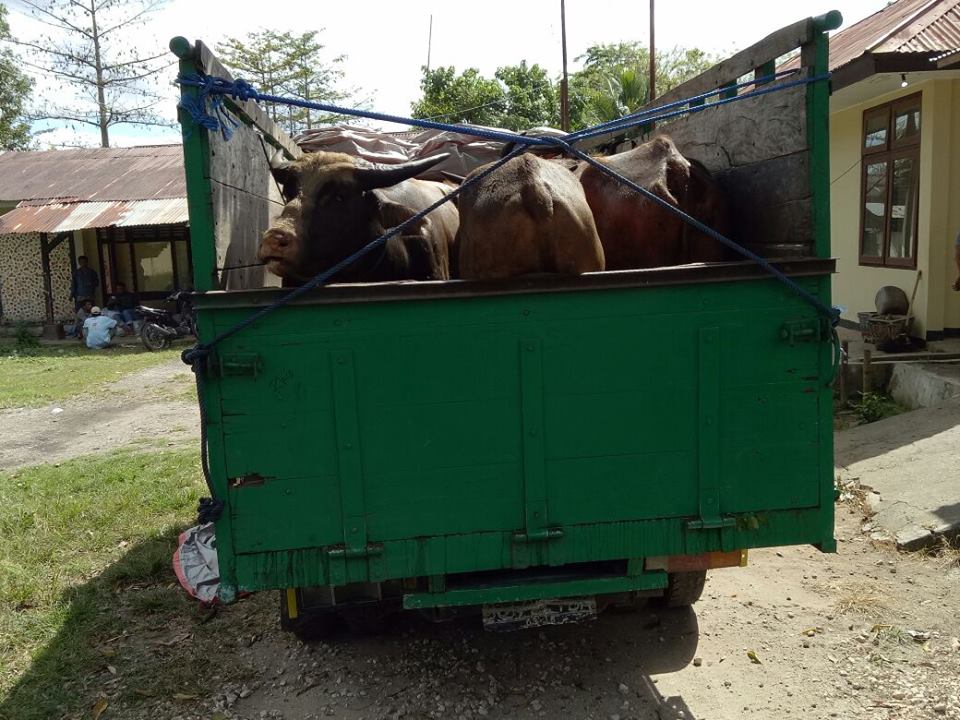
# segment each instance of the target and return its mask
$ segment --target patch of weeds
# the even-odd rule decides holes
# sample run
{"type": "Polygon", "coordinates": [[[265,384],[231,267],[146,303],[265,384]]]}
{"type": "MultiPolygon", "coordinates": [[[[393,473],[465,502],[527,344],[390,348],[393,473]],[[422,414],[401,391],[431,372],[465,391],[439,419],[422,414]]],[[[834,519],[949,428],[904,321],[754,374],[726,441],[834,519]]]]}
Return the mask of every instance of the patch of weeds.
{"type": "Polygon", "coordinates": [[[886,607],[882,594],[876,587],[865,583],[851,583],[840,588],[838,597],[834,604],[840,613],[854,613],[864,615],[874,614],[886,607]]]}
{"type": "Polygon", "coordinates": [[[934,563],[936,565],[945,569],[960,568],[960,537],[951,540],[945,537],[940,537],[939,541],[936,545],[916,551],[915,555],[920,558],[934,563]]]}
{"type": "Polygon", "coordinates": [[[19,323],[16,328],[15,333],[16,349],[21,352],[30,350],[39,347],[40,343],[38,339],[33,333],[30,328],[26,323],[19,323]]]}
{"type": "MultiPolygon", "coordinates": [[[[206,645],[188,653],[175,644],[185,643],[189,632],[175,643],[155,647],[154,640],[194,626],[202,619],[197,604],[177,589],[170,562],[179,532],[193,521],[196,504],[204,489],[193,449],[143,453],[127,450],[103,456],[90,456],[55,465],[41,465],[0,474],[0,602],[0,717],[4,720],[37,720],[73,714],[91,706],[99,694],[106,693],[113,708],[121,701],[145,700],[133,690],[145,686],[160,696],[169,691],[168,683],[207,677],[197,663],[208,664],[211,653],[206,645]],[[105,668],[113,666],[122,682],[109,684],[115,676],[105,668]]],[[[203,637],[215,642],[212,627],[203,637]]]]}
{"type": "Polygon", "coordinates": [[[902,413],[905,409],[886,395],[878,393],[867,393],[862,395],[859,401],[851,405],[854,410],[864,423],[870,423],[902,413]]]}

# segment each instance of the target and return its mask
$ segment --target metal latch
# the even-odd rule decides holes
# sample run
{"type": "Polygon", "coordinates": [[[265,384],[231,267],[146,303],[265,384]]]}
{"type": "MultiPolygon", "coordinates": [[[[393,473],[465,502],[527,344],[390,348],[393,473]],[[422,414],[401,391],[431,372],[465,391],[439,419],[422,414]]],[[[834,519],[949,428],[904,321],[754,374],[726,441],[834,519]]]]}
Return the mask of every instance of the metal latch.
{"type": "Polygon", "coordinates": [[[227,355],[218,355],[217,360],[217,365],[220,377],[233,376],[245,376],[249,375],[257,378],[262,369],[262,362],[259,354],[231,354],[227,355]]]}
{"type": "Polygon", "coordinates": [[[528,532],[516,532],[513,536],[514,541],[520,543],[543,542],[564,537],[564,533],[562,528],[544,528],[546,529],[536,530],[528,532]]]}
{"type": "Polygon", "coordinates": [[[789,345],[793,346],[798,342],[818,342],[823,339],[823,321],[817,317],[812,319],[793,321],[789,321],[783,324],[780,331],[780,337],[788,342],[789,345]]]}

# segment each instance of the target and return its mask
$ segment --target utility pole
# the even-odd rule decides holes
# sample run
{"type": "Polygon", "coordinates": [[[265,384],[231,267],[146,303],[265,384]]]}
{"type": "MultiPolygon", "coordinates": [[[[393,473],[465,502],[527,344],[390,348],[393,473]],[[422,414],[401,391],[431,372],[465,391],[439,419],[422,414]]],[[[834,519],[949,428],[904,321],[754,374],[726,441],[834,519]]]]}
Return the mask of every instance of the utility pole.
{"type": "Polygon", "coordinates": [[[432,31],[433,17],[431,13],[429,23],[428,46],[428,53],[426,67],[428,74],[430,69],[431,63],[432,35],[432,31]]]}
{"type": "Polygon", "coordinates": [[[568,85],[567,56],[567,48],[565,24],[565,0],[561,0],[560,4],[561,10],[562,55],[562,75],[560,104],[561,120],[561,129],[565,132],[569,132],[569,108],[568,85]]]}
{"type": "Polygon", "coordinates": [[[649,85],[648,102],[652,102],[656,97],[656,68],[655,45],[655,11],[654,6],[655,0],[649,0],[650,26],[649,68],[649,85]]]}

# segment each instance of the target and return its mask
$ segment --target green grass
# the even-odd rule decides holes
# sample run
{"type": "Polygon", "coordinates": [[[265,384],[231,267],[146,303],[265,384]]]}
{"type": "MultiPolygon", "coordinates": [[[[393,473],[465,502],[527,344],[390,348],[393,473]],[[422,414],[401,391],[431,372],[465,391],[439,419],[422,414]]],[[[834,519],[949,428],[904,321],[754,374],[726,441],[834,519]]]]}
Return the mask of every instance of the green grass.
{"type": "Polygon", "coordinates": [[[201,691],[210,680],[210,657],[220,648],[231,648],[234,640],[224,630],[226,611],[211,620],[177,585],[170,563],[178,533],[194,521],[196,503],[203,490],[195,450],[143,452],[125,451],[52,465],[36,466],[0,474],[0,651],[0,719],[39,720],[76,712],[87,718],[98,697],[105,696],[114,709],[201,691]]]}
{"type": "Polygon", "coordinates": [[[92,391],[101,384],[118,379],[126,374],[147,368],[173,359],[179,355],[180,348],[153,353],[138,347],[117,347],[102,351],[90,350],[79,344],[18,349],[9,345],[0,347],[0,408],[40,406],[92,391]]]}

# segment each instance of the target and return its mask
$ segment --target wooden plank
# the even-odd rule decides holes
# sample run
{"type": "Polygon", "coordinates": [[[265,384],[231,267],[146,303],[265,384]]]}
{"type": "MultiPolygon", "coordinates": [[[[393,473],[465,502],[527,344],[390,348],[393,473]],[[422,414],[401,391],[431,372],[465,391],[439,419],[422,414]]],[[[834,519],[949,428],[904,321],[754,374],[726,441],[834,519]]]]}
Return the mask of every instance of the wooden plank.
{"type": "MultiPolygon", "coordinates": [[[[261,130],[270,142],[276,146],[284,149],[291,159],[299,158],[302,154],[301,150],[285,132],[270,119],[262,108],[256,103],[252,101],[239,101],[226,97],[227,103],[244,116],[246,120],[261,130]]],[[[228,70],[221,64],[212,51],[203,42],[198,40],[195,44],[195,56],[200,68],[205,74],[221,77],[231,81],[234,79],[228,70]]]]}
{"type": "Polygon", "coordinates": [[[813,253],[813,235],[812,200],[808,183],[809,171],[809,151],[726,170],[715,175],[724,189],[730,202],[733,226],[736,230],[733,239],[767,257],[777,257],[813,253]]]}
{"type": "MultiPolygon", "coordinates": [[[[249,265],[257,262],[257,252],[261,236],[282,210],[283,202],[269,169],[269,147],[265,148],[257,134],[244,127],[227,142],[219,133],[209,133],[209,178],[213,209],[217,269],[249,265]]],[[[266,285],[279,286],[279,280],[270,275],[260,266],[221,270],[218,274],[219,288],[228,290],[257,288],[266,285]]]]}
{"type": "Polygon", "coordinates": [[[811,17],[807,18],[772,33],[760,41],[724,60],[697,76],[665,93],[645,107],[655,108],[683,98],[694,96],[720,87],[750,73],[755,69],[792,51],[810,42],[814,36],[814,29],[811,17]]]}
{"type": "Polygon", "coordinates": [[[712,173],[720,172],[733,167],[748,165],[806,150],[807,142],[805,105],[806,101],[805,88],[798,86],[767,95],[743,100],[676,119],[659,126],[656,134],[669,136],[684,156],[702,162],[712,173]]]}
{"type": "MultiPolygon", "coordinates": [[[[686,266],[605,272],[566,277],[515,278],[501,281],[403,281],[376,283],[333,284],[322,287],[295,301],[293,305],[328,304],[344,304],[474,297],[579,292],[633,288],[648,288],[692,284],[700,285],[741,280],[766,280],[772,276],[752,261],[707,265],[695,264],[686,266]]],[[[240,292],[214,291],[194,296],[193,301],[200,308],[262,308],[283,296],[283,290],[271,288],[240,292]]],[[[776,267],[790,277],[807,277],[833,274],[836,268],[835,260],[802,258],[774,263],[776,267]]]]}

